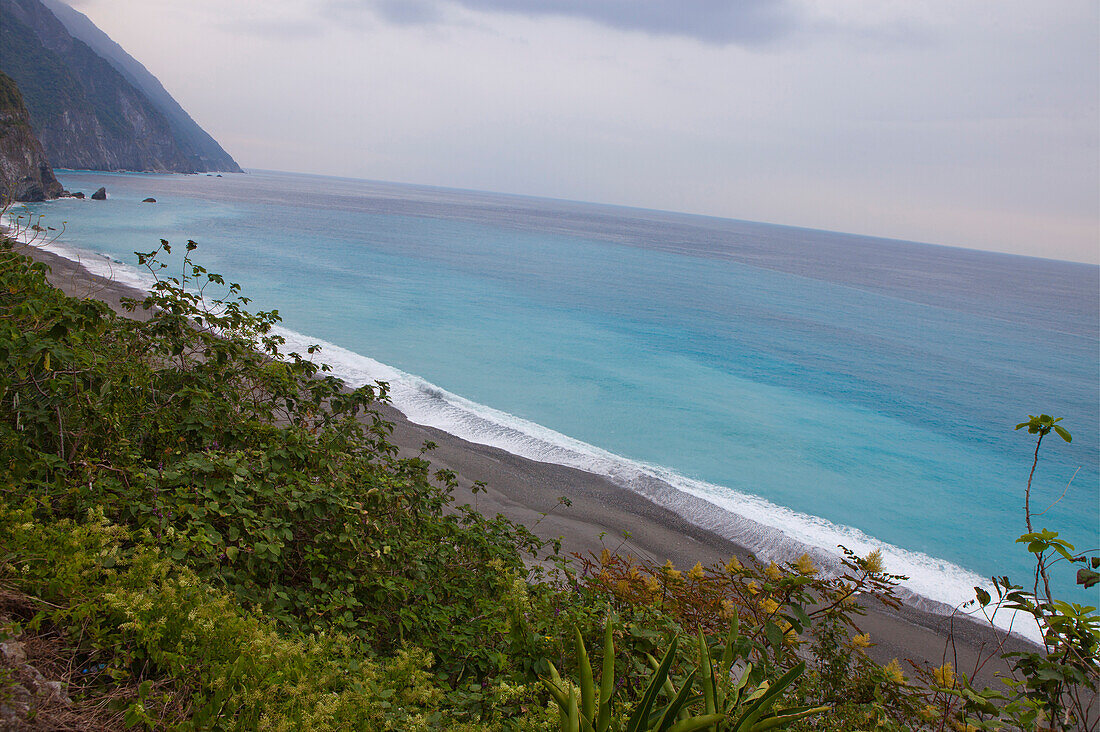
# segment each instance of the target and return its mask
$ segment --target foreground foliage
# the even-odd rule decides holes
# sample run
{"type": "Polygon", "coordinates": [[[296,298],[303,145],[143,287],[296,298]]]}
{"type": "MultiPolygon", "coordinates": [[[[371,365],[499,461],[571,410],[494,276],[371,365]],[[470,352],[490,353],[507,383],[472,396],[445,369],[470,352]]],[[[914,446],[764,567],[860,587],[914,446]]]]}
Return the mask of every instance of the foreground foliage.
{"type": "Polygon", "coordinates": [[[1031,502],[1032,484],[1043,439],[1052,431],[1066,443],[1073,441],[1070,432],[1058,423],[1062,418],[1034,414],[1014,428],[1036,436],[1033,462],[1025,493],[1025,520],[1027,532],[1016,540],[1035,556],[1034,580],[1030,588],[1015,584],[1007,577],[992,577],[996,598],[983,588],[975,588],[977,597],[971,603],[992,626],[998,614],[1031,623],[1040,631],[1043,643],[1041,650],[1011,652],[1003,655],[1010,664],[1010,673],[1000,677],[1005,689],[977,688],[965,674],[940,674],[929,679],[932,692],[939,697],[943,717],[961,716],[972,729],[1073,730],[1096,730],[1100,725],[1098,694],[1100,687],[1100,617],[1095,606],[1085,606],[1060,600],[1051,591],[1050,574],[1059,564],[1082,565],[1076,572],[1077,583],[1089,589],[1100,581],[1100,558],[1095,551],[1079,553],[1055,531],[1034,529],[1031,502]]]}
{"type": "MultiPolygon", "coordinates": [[[[165,275],[169,244],[138,257],[158,279],[149,296],[128,306],[144,319],[119,318],[100,301],[70,299],[46,284],[45,271],[4,241],[0,254],[0,590],[19,594],[33,609],[3,631],[11,637],[52,627],[71,641],[75,668],[95,671],[68,679],[74,699],[111,689],[118,724],[185,729],[720,729],[940,729],[1006,721],[1031,729],[1067,714],[1061,700],[1095,687],[1096,613],[1005,586],[1004,600],[1045,619],[1052,639],[1045,653],[1019,658],[1019,685],[998,697],[940,669],[922,687],[906,678],[897,662],[883,667],[869,660],[858,620],[867,602],[898,604],[880,556],[849,555],[827,573],[808,557],[777,566],[742,557],[717,567],[680,570],[605,551],[601,556],[564,558],[522,526],[454,504],[457,477],[419,457],[401,458],[376,407],[387,397],[384,383],[348,390],[308,353],[284,353],[276,312],[249,313],[238,287],[190,262],[191,242],[175,277],[165,275]],[[528,571],[533,557],[554,569],[528,571]],[[577,669],[576,683],[557,669],[577,669]]],[[[1028,548],[1041,558],[1073,551],[1051,533],[1035,533],[1028,548]]]]}

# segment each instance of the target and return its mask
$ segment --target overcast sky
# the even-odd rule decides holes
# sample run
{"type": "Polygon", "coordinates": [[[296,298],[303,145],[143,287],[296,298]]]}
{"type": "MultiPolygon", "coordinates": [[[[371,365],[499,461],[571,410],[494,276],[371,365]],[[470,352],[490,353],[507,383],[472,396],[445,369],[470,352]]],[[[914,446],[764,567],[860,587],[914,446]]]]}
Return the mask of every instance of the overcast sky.
{"type": "Polygon", "coordinates": [[[516,193],[691,212],[1090,262],[1100,261],[1100,5],[1093,0],[780,1],[776,0],[84,0],[69,0],[151,71],[242,166],[516,193]]]}

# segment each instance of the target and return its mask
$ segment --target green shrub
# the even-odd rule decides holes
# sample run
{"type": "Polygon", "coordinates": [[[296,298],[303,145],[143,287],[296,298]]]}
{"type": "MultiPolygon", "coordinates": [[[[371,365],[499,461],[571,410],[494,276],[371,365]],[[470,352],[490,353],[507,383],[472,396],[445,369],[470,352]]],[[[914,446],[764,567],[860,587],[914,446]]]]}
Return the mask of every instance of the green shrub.
{"type": "MultiPolygon", "coordinates": [[[[1095,609],[1068,605],[1050,596],[1046,573],[1060,561],[1078,565],[1083,582],[1096,581],[1097,564],[1044,528],[1021,537],[1038,562],[1032,591],[998,580],[999,604],[979,593],[980,607],[1023,610],[1037,619],[1047,640],[1044,651],[1016,656],[1006,691],[978,690],[952,668],[924,669],[910,682],[896,663],[882,667],[865,656],[856,595],[896,605],[893,588],[900,577],[886,573],[878,556],[845,554],[841,576],[825,577],[807,557],[785,564],[742,561],[684,571],[613,554],[567,559],[519,525],[453,505],[456,475],[432,469],[425,456],[401,459],[377,408],[388,392],[382,382],[349,391],[308,353],[283,353],[276,311],[249,313],[239,289],[191,262],[189,242],[177,277],[164,277],[169,244],[138,257],[158,279],[149,297],[127,304],[146,313],[143,321],[118,317],[99,301],[70,299],[47,284],[44,265],[32,263],[5,240],[0,247],[0,584],[37,597],[41,610],[33,622],[67,628],[78,655],[103,661],[102,684],[137,685],[126,709],[129,723],[190,729],[363,729],[546,730],[563,725],[669,727],[708,714],[723,715],[718,729],[751,729],[765,723],[821,730],[991,728],[1012,723],[1023,729],[1088,728],[1100,631],[1095,609]],[[166,679],[187,698],[186,719],[160,718],[154,690],[166,679]],[[717,673],[710,653],[730,624],[740,631],[723,652],[717,673]],[[598,697],[586,646],[599,647],[604,672],[598,697]],[[553,560],[554,571],[530,578],[524,555],[553,560]],[[577,686],[555,677],[556,668],[578,668],[577,686]],[[753,720],[750,707],[766,697],[769,707],[753,720]],[[793,718],[826,704],[830,714],[793,718]]],[[[1038,435],[1069,433],[1043,414],[1020,426],[1038,435]]]]}
{"type": "MultiPolygon", "coordinates": [[[[34,493],[38,519],[82,517],[90,508],[101,507],[112,521],[149,533],[165,545],[166,554],[297,632],[338,631],[365,642],[374,652],[389,652],[409,641],[436,648],[436,668],[453,680],[499,672],[505,664],[509,620],[500,607],[515,574],[524,572],[519,550],[536,551],[540,545],[529,532],[499,517],[490,520],[466,508],[448,511],[452,476],[443,472],[434,482],[425,459],[399,460],[372,405],[385,393],[383,384],[348,392],[321,367],[297,354],[280,354],[280,339],[269,334],[278,313],[248,314],[234,284],[226,297],[208,303],[201,290],[184,287],[200,276],[206,286],[222,285],[221,279],[185,261],[188,278],[161,280],[141,306],[153,314],[146,323],[116,317],[99,301],[70,299],[46,285],[41,266],[31,265],[9,249],[0,253],[0,357],[9,367],[1,378],[0,470],[8,497],[34,493]]],[[[142,259],[159,272],[154,252],[142,259]]]]}

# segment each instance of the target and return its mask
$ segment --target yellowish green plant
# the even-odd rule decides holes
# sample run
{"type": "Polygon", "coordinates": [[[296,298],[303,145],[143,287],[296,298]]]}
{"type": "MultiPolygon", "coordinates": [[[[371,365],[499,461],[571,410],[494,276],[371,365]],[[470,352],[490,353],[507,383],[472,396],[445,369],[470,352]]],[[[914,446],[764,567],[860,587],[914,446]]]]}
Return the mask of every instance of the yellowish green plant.
{"type": "Polygon", "coordinates": [[[676,657],[678,638],[674,637],[661,661],[647,654],[653,673],[642,695],[626,717],[625,709],[615,709],[615,660],[613,619],[610,615],[605,623],[602,670],[597,691],[591,663],[580,630],[574,627],[574,643],[578,664],[578,684],[565,681],[551,662],[549,679],[541,679],[558,706],[561,732],[694,732],[699,729],[720,732],[760,732],[788,727],[800,719],[827,711],[826,706],[801,706],[790,708],[775,708],[784,693],[805,671],[805,663],[801,661],[774,680],[761,679],[759,671],[746,661],[748,645],[740,642],[736,619],[726,640],[724,650],[716,668],[705,635],[699,629],[697,640],[698,666],[685,677],[678,691],[669,673],[676,657]],[[739,674],[734,673],[739,662],[743,665],[739,674]],[[693,691],[698,679],[701,693],[693,691]],[[666,703],[658,704],[663,694],[666,703]]]}

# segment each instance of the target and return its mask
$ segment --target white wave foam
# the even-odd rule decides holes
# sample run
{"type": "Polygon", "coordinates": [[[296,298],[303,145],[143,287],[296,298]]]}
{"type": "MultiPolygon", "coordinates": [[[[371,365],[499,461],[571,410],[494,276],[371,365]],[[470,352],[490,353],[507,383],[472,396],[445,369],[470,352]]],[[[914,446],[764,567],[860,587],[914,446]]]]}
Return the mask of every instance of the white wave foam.
{"type": "MultiPolygon", "coordinates": [[[[282,326],[273,330],[286,340],[287,349],[304,353],[311,344],[322,346],[322,358],[344,382],[356,387],[382,380],[389,384],[392,403],[413,422],[434,427],[471,442],[496,447],[524,458],[566,466],[609,477],[613,482],[679,514],[693,524],[740,544],[765,560],[786,561],[808,552],[823,568],[839,567],[838,544],[864,555],[876,549],[881,551],[888,572],[909,577],[901,592],[908,605],[942,615],[974,597],[973,587],[980,586],[992,592],[992,586],[978,575],[948,561],[885,543],[859,530],[774,504],[760,497],[684,476],[664,467],[624,458],[530,421],[453,394],[421,378],[329,342],[312,338],[282,326]]],[[[154,282],[151,275],[97,253],[90,253],[53,240],[46,245],[32,232],[22,240],[83,265],[90,272],[145,290],[154,282]]],[[[997,625],[1035,641],[1042,640],[1037,628],[999,615],[997,625]]],[[[4,223],[15,222],[10,210],[4,223]]]]}
{"type": "MultiPolygon", "coordinates": [[[[107,254],[92,252],[71,246],[51,231],[37,232],[32,229],[33,221],[17,221],[18,215],[27,218],[27,209],[22,206],[12,206],[0,220],[0,224],[8,229],[13,238],[23,244],[46,251],[79,264],[92,274],[106,278],[137,289],[148,290],[155,281],[151,273],[145,272],[114,259],[107,254]]],[[[63,200],[80,200],[78,199],[59,199],[63,200]]]]}
{"type": "MultiPolygon", "coordinates": [[[[384,380],[389,384],[392,403],[414,422],[440,429],[468,441],[502,449],[521,457],[567,466],[604,476],[662,506],[676,512],[691,523],[740,544],[766,560],[787,561],[808,553],[824,568],[839,567],[839,544],[863,556],[876,549],[880,550],[888,572],[909,577],[900,593],[909,605],[941,615],[974,598],[975,586],[993,592],[992,586],[980,576],[953,563],[919,552],[906,550],[870,536],[860,530],[779,506],[763,498],[681,475],[665,467],[627,459],[519,417],[455,395],[423,379],[331,343],[310,338],[287,328],[277,329],[291,350],[303,351],[313,343],[322,347],[322,359],[352,387],[384,380]]],[[[1036,641],[1042,639],[1036,628],[1022,627],[1018,619],[1012,631],[1036,641]]],[[[998,626],[1009,627],[1010,617],[997,617],[998,626]]]]}

